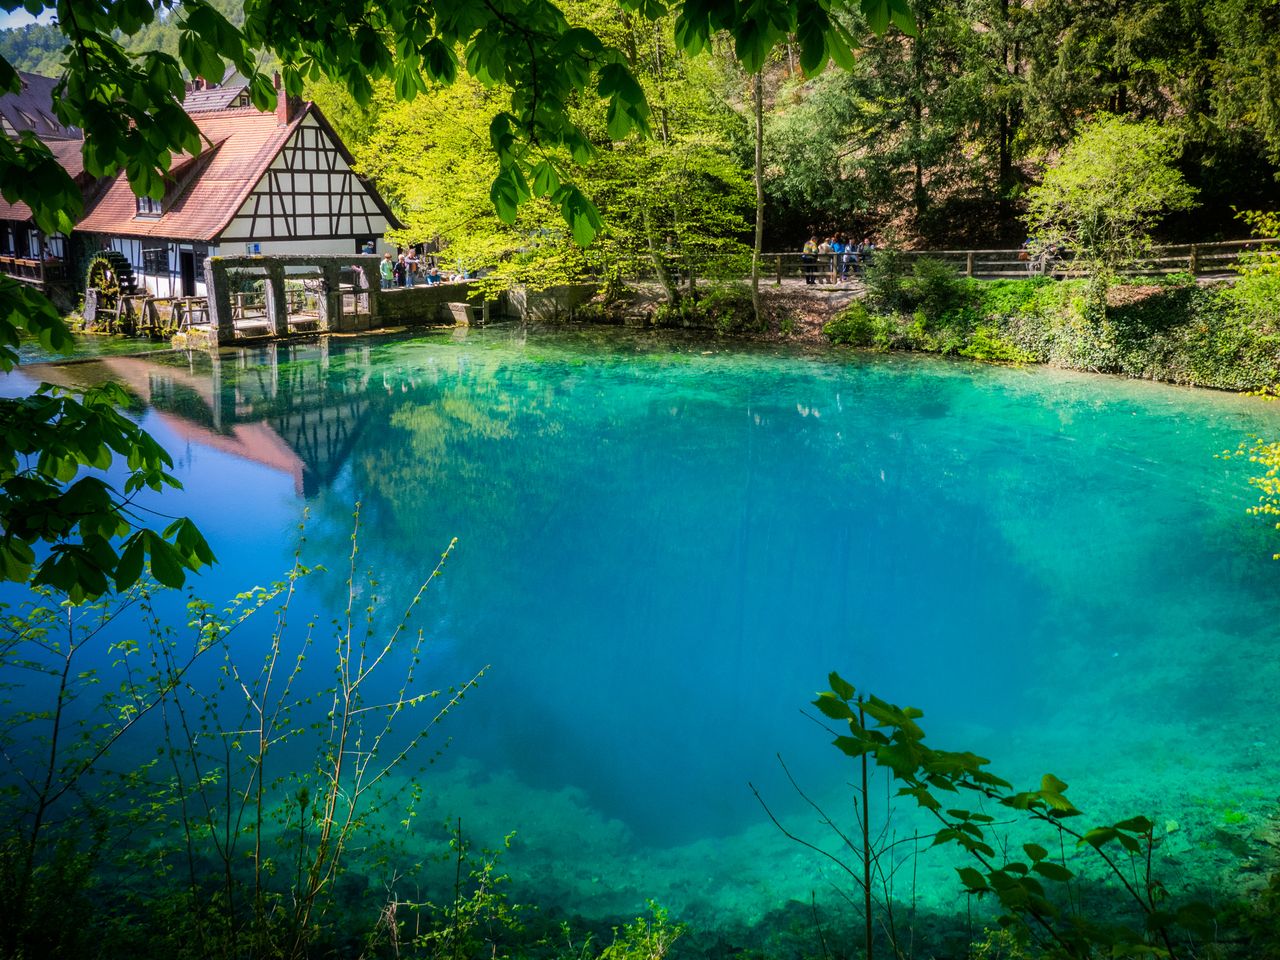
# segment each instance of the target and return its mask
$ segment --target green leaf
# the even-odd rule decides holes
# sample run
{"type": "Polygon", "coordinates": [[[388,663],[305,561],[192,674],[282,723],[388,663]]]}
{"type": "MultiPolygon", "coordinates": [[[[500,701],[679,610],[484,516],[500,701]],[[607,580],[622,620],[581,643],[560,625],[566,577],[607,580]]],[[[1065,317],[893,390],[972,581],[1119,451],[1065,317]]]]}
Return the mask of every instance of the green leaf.
{"type": "Polygon", "coordinates": [[[832,741],[835,746],[848,756],[856,759],[874,750],[875,746],[872,742],[847,736],[838,736],[832,741]]]}
{"type": "Polygon", "coordinates": [[[1050,880],[1058,882],[1065,882],[1071,880],[1074,876],[1073,872],[1058,863],[1046,860],[1040,860],[1033,865],[1034,871],[1050,880]]]}
{"type": "Polygon", "coordinates": [[[501,171],[493,182],[490,193],[490,197],[499,218],[503,223],[511,224],[515,222],[518,212],[518,193],[510,174],[510,167],[501,171]]]}
{"type": "Polygon", "coordinates": [[[889,0],[861,0],[860,5],[863,14],[867,20],[870,27],[876,34],[882,34],[887,31],[891,18],[891,14],[889,0]]]}
{"type": "Polygon", "coordinates": [[[1099,849],[1108,842],[1116,838],[1120,834],[1112,827],[1100,827],[1087,831],[1077,843],[1078,846],[1086,844],[1093,846],[1095,849],[1099,849]]]}
{"type": "Polygon", "coordinates": [[[982,893],[989,892],[990,888],[986,880],[979,871],[971,867],[956,868],[961,881],[969,893],[982,893]]]}
{"type": "Polygon", "coordinates": [[[835,672],[831,672],[828,677],[828,681],[832,692],[834,692],[836,696],[845,701],[851,701],[855,698],[856,692],[854,687],[835,672]]]}
{"type": "Polygon", "coordinates": [[[136,534],[127,540],[114,573],[115,586],[118,591],[124,591],[137,582],[142,572],[144,557],[144,548],[141,534],[136,534]]]}
{"type": "Polygon", "coordinates": [[[151,571],[156,580],[164,586],[175,588],[181,587],[185,581],[185,575],[180,558],[176,550],[159,536],[152,534],[147,537],[151,571]]]}
{"type": "Polygon", "coordinates": [[[855,715],[847,703],[828,690],[818,694],[817,698],[813,703],[823,714],[832,719],[839,720],[852,720],[855,715]]]}
{"type": "Polygon", "coordinates": [[[1138,816],[1113,824],[1117,830],[1145,834],[1150,833],[1153,828],[1153,823],[1147,818],[1142,816],[1138,816]]]}
{"type": "Polygon", "coordinates": [[[1045,774],[1042,778],[1040,789],[1042,791],[1060,794],[1064,793],[1068,788],[1068,784],[1062,781],[1052,774],[1045,774]]]}
{"type": "Polygon", "coordinates": [[[905,35],[913,37],[917,35],[917,22],[906,0],[889,0],[889,11],[891,20],[905,35]]]}
{"type": "Polygon", "coordinates": [[[1049,852],[1043,847],[1034,843],[1028,843],[1023,845],[1024,850],[1033,862],[1038,862],[1046,858],[1049,852]]]}
{"type": "Polygon", "coordinates": [[[830,25],[826,11],[816,3],[801,4],[798,13],[796,39],[800,46],[800,65],[806,76],[813,76],[825,66],[827,59],[827,35],[830,25]]]}

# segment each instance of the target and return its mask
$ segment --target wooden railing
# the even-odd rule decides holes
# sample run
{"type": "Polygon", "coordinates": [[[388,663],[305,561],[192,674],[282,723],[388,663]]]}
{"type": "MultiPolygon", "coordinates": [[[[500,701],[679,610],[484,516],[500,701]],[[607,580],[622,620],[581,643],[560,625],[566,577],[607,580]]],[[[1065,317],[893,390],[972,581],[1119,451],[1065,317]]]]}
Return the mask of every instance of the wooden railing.
{"type": "Polygon", "coordinates": [[[63,282],[66,278],[66,270],[64,262],[58,258],[45,260],[8,256],[0,256],[0,273],[33,285],[42,286],[48,283],[63,282]]]}
{"type": "MultiPolygon", "coordinates": [[[[1022,249],[946,249],[900,251],[909,263],[926,257],[949,264],[960,274],[981,279],[1024,278],[1028,276],[1045,275],[1061,278],[1083,276],[1083,270],[1076,268],[1069,254],[1022,259],[1022,249]]],[[[1199,277],[1229,277],[1243,254],[1255,253],[1267,247],[1276,249],[1280,240],[1250,240],[1156,246],[1143,261],[1120,271],[1132,277],[1184,273],[1199,277]]],[[[762,253],[761,279],[776,284],[810,278],[817,284],[835,284],[858,279],[868,261],[864,254],[846,261],[844,254],[818,253],[808,262],[800,251],[762,253]]],[[[698,280],[739,276],[749,269],[749,258],[736,255],[732,258],[701,257],[694,265],[698,280]]],[[[642,257],[622,266],[622,275],[636,279],[657,279],[651,261],[642,257]]],[[[675,255],[665,263],[673,281],[686,284],[688,264],[675,255]]],[[[599,270],[602,276],[612,272],[616,263],[599,270]]]]}
{"type": "MultiPolygon", "coordinates": [[[[1125,276],[1184,274],[1195,276],[1230,276],[1243,254],[1255,253],[1268,248],[1275,249],[1280,240],[1252,239],[1226,242],[1156,246],[1143,261],[1119,271],[1125,276]]],[[[982,279],[1024,278],[1030,275],[1083,276],[1083,271],[1074,269],[1070,254],[1022,259],[1023,251],[1019,249],[969,249],[965,250],[909,250],[900,252],[908,261],[927,258],[950,264],[959,274],[982,279]]],[[[816,282],[838,282],[842,276],[855,277],[865,265],[861,258],[857,263],[843,264],[841,254],[816,254],[814,263],[807,265],[801,252],[763,253],[762,275],[775,281],[812,275],[816,282]]]]}

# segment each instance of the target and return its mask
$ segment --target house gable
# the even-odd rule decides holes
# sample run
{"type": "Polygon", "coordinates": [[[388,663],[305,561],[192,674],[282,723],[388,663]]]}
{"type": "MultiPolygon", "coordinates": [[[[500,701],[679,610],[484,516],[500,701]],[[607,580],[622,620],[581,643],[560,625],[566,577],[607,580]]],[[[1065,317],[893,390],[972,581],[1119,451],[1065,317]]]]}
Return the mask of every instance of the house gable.
{"type": "Polygon", "coordinates": [[[221,240],[283,241],[322,238],[356,238],[381,235],[396,222],[379,196],[351,169],[351,158],[319,111],[311,106],[219,236],[221,240]]]}

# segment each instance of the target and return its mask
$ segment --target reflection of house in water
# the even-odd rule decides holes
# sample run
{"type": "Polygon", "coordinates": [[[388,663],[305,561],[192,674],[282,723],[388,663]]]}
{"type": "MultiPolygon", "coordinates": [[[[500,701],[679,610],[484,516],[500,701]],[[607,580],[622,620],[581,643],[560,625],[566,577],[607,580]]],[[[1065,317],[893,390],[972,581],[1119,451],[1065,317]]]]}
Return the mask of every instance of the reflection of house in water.
{"type": "Polygon", "coordinates": [[[40,379],[63,386],[83,386],[110,380],[121,384],[145,403],[181,438],[292,475],[297,493],[310,497],[333,482],[346,462],[369,417],[372,396],[367,389],[370,373],[368,347],[356,345],[343,349],[325,339],[307,343],[270,343],[256,348],[216,353],[166,353],[149,356],[113,357],[62,365],[28,365],[23,370],[40,379]]]}

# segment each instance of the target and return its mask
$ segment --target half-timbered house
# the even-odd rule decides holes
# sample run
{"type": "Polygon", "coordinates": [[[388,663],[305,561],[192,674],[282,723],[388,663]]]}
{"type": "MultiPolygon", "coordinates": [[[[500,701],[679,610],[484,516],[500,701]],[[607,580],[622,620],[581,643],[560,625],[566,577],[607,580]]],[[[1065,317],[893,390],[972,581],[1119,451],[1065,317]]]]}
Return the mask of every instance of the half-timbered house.
{"type": "MultiPolygon", "coordinates": [[[[21,74],[19,90],[0,96],[0,131],[5,136],[15,138],[25,131],[35,132],[85,193],[93,186],[93,180],[85,175],[81,154],[82,136],[78,129],[66,127],[52,113],[52,91],[57,82],[53,79],[32,74],[21,74]]],[[[64,278],[69,249],[67,239],[61,235],[46,236],[34,223],[30,209],[23,203],[11,203],[0,196],[0,272],[41,285],[64,278]]]]}
{"type": "Polygon", "coordinates": [[[168,188],[160,201],[135,196],[123,173],[93,201],[77,228],[93,244],[122,252],[132,264],[137,281],[159,296],[204,295],[203,258],[218,254],[337,254],[360,251],[370,241],[380,248],[383,233],[398,222],[372,185],[352,171],[353,158],[320,110],[312,103],[280,95],[275,113],[262,113],[248,103],[242,88],[218,89],[218,96],[193,96],[188,109],[205,144],[199,155],[176,157],[168,177],[168,188]]]}
{"type": "MultiPolygon", "coordinates": [[[[381,252],[383,232],[399,223],[374,187],[352,170],[353,158],[316,105],[280,94],[275,112],[262,112],[250,105],[243,80],[231,77],[224,84],[194,84],[184,104],[203,141],[199,154],[174,156],[163,198],[136,197],[123,172],[110,182],[85,187],[86,209],[73,234],[79,259],[103,249],[117,250],[131,262],[137,283],[159,297],[205,295],[202,261],[212,254],[337,254],[360,251],[370,242],[381,252]]],[[[69,172],[83,176],[78,130],[50,145],[69,172]]],[[[44,99],[48,116],[52,81],[33,77],[29,101],[44,99]]],[[[15,210],[9,215],[15,217],[30,211],[15,210]]],[[[10,111],[0,110],[7,123],[10,111]]]]}

